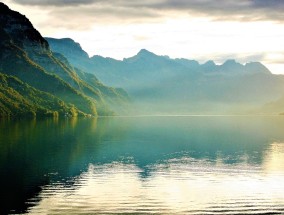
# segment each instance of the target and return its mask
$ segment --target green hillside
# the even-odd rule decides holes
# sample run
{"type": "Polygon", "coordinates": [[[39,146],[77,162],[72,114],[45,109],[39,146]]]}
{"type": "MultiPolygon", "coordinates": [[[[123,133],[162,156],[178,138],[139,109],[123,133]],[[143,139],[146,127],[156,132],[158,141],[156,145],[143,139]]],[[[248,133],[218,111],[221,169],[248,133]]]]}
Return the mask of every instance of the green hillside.
{"type": "MultiPolygon", "coordinates": [[[[1,115],[16,115],[28,113],[31,109],[35,113],[41,115],[40,108],[48,112],[57,111],[59,115],[73,107],[74,113],[79,113],[84,115],[89,114],[94,116],[99,115],[112,115],[114,112],[110,108],[109,103],[114,104],[114,107],[121,105],[128,102],[128,96],[124,92],[122,93],[114,88],[108,87],[104,85],[93,75],[91,83],[84,80],[85,72],[80,71],[78,76],[76,69],[71,66],[66,58],[60,54],[51,52],[48,43],[32,25],[26,17],[17,12],[11,10],[4,4],[0,3],[0,74],[4,74],[9,75],[4,77],[15,77],[18,83],[25,84],[33,89],[36,95],[36,100],[32,100],[20,92],[16,95],[22,98],[16,102],[24,101],[23,108],[15,109],[11,108],[8,103],[2,104],[6,111],[1,111],[1,115]],[[38,98],[42,98],[38,92],[45,93],[56,100],[48,100],[47,103],[36,103],[38,98]],[[66,104],[62,110],[61,106],[55,105],[52,109],[49,104],[56,101],[60,101],[66,104]]],[[[14,89],[16,93],[15,85],[9,86],[9,90],[4,88],[8,85],[3,85],[3,100],[12,102],[10,106],[14,106],[10,92],[14,89]]]]}
{"type": "Polygon", "coordinates": [[[72,105],[66,103],[52,95],[48,93],[40,91],[32,87],[15,77],[6,75],[0,73],[0,116],[36,116],[58,116],[58,114],[67,114],[71,116],[76,116],[79,114],[81,115],[84,114],[72,105]]]}

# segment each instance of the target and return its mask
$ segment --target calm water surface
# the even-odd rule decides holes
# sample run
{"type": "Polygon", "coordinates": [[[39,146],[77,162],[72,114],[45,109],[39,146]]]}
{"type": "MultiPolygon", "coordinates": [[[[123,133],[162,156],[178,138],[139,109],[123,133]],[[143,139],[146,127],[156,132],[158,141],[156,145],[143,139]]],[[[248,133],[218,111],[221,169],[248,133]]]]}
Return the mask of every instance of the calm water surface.
{"type": "Polygon", "coordinates": [[[0,120],[0,214],[162,214],[284,214],[284,117],[208,117],[149,117],[81,119],[13,120],[0,120]]]}

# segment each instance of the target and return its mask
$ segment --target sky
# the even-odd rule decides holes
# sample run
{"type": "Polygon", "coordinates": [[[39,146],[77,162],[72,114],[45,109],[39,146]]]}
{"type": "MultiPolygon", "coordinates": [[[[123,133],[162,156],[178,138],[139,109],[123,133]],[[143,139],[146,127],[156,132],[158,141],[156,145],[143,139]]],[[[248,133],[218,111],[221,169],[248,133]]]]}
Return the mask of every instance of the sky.
{"type": "Polygon", "coordinates": [[[218,65],[229,59],[235,59],[241,63],[259,61],[266,65],[273,73],[284,73],[284,0],[142,0],[20,0],[1,0],[12,9],[20,12],[28,17],[35,27],[44,36],[59,38],[71,38],[80,43],[82,47],[90,56],[97,55],[119,59],[130,57],[138,53],[140,49],[146,49],[159,55],[166,55],[172,58],[183,58],[199,60],[200,64],[213,59],[218,65]]]}

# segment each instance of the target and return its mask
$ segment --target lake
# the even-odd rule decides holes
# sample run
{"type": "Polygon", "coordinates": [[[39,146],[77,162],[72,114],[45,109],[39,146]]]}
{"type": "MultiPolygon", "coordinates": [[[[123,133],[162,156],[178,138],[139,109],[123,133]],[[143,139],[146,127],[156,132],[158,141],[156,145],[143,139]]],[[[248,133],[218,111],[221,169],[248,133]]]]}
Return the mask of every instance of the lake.
{"type": "Polygon", "coordinates": [[[63,119],[0,120],[0,181],[1,185],[0,198],[0,214],[284,214],[284,117],[277,116],[150,116],[142,117],[62,118],[63,119]]]}

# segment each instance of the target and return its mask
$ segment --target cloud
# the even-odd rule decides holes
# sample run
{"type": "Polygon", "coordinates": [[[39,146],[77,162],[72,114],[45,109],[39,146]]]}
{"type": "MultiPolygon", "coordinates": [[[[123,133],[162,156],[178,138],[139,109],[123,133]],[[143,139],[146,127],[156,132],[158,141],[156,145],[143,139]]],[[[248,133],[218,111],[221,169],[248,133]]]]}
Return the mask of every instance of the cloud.
{"type": "Polygon", "coordinates": [[[271,63],[272,64],[284,64],[284,52],[274,52],[272,53],[268,53],[266,59],[267,57],[267,62],[271,63]]]}
{"type": "Polygon", "coordinates": [[[24,5],[35,5],[55,8],[60,6],[61,13],[66,8],[72,8],[77,9],[77,14],[83,14],[90,9],[94,10],[93,16],[97,14],[107,16],[112,16],[114,12],[122,21],[126,18],[131,19],[134,17],[146,18],[153,17],[153,13],[162,16],[167,16],[168,12],[170,11],[176,14],[182,13],[205,16],[217,20],[224,19],[244,21],[265,20],[284,21],[283,11],[284,9],[284,0],[142,0],[144,1],[136,0],[57,0],[13,0],[13,2],[24,5]],[[79,9],[77,6],[88,6],[79,9]]]}
{"type": "Polygon", "coordinates": [[[133,36],[134,40],[139,41],[145,41],[150,40],[150,37],[148,36],[139,35],[135,35],[133,36]]]}
{"type": "Polygon", "coordinates": [[[14,0],[13,2],[23,5],[29,5],[36,6],[34,5],[41,6],[68,6],[83,5],[87,5],[96,2],[95,0],[14,0]]]}
{"type": "Polygon", "coordinates": [[[204,17],[218,21],[261,21],[266,20],[280,22],[284,22],[284,18],[283,14],[284,8],[284,1],[280,0],[142,0],[78,0],[9,0],[9,2],[26,7],[28,11],[37,5],[37,9],[46,13],[48,18],[42,21],[32,20],[38,26],[44,29],[58,29],[89,30],[95,25],[102,25],[109,24],[114,25],[118,24],[147,23],[160,22],[167,19],[176,18],[180,16],[185,17],[204,17]]]}
{"type": "Polygon", "coordinates": [[[127,24],[145,22],[155,22],[159,18],[163,17],[159,14],[150,10],[130,10],[125,7],[114,7],[110,5],[90,5],[79,5],[75,7],[71,6],[67,7],[58,7],[54,8],[49,11],[49,19],[45,22],[41,23],[42,26],[46,26],[58,28],[63,28],[67,29],[86,30],[91,29],[95,25],[104,25],[127,24]]]}

